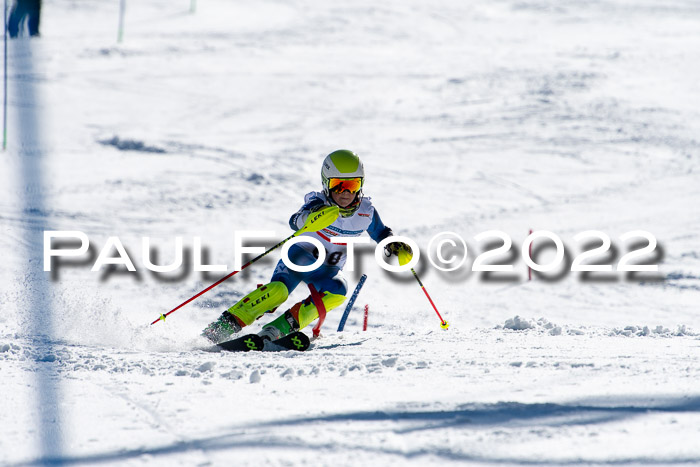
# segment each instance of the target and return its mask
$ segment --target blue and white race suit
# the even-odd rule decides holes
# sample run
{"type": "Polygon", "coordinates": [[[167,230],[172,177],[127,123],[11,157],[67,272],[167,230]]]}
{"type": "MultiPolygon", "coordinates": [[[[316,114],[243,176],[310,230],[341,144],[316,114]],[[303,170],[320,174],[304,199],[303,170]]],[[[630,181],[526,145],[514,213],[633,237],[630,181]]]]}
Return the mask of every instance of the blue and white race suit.
{"type": "MultiPolygon", "coordinates": [[[[347,291],[347,283],[343,276],[341,271],[347,259],[347,246],[343,243],[331,243],[331,238],[338,237],[359,237],[363,232],[367,232],[374,241],[379,242],[392,234],[391,229],[385,226],[369,197],[363,197],[359,207],[352,216],[346,217],[340,216],[329,226],[317,232],[307,232],[298,236],[310,236],[319,240],[326,250],[326,258],[323,264],[313,271],[307,272],[299,272],[290,270],[280,259],[270,280],[284,282],[290,294],[301,281],[313,285],[321,293],[325,291],[332,293],[345,295],[347,291]]],[[[313,209],[332,204],[323,192],[310,192],[305,197],[305,203],[298,212],[291,216],[289,223],[293,231],[301,228],[313,209]]],[[[307,242],[302,242],[294,245],[289,249],[288,255],[290,260],[296,265],[303,266],[313,264],[319,255],[314,245],[307,242]]]]}

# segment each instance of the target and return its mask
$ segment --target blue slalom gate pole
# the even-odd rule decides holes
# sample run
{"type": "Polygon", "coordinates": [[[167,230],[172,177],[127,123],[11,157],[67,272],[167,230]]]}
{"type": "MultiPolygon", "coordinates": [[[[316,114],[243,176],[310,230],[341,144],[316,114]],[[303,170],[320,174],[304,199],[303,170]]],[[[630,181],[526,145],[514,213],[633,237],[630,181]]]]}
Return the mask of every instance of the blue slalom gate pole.
{"type": "Polygon", "coordinates": [[[4,38],[3,42],[4,52],[4,60],[3,83],[3,137],[2,148],[4,152],[7,147],[7,76],[7,72],[8,68],[7,63],[7,43],[8,27],[7,4],[7,0],[4,0],[4,38]]]}
{"type": "Polygon", "coordinates": [[[343,314],[341,319],[337,330],[338,332],[343,331],[345,324],[350,312],[359,293],[368,275],[363,274],[360,279],[343,314]]]}

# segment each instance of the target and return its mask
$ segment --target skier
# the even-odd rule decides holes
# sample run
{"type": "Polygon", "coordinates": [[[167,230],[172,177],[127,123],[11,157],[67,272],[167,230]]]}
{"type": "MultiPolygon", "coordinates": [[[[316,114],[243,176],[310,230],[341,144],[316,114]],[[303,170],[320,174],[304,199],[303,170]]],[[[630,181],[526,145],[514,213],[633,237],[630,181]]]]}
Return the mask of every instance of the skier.
{"type": "MultiPolygon", "coordinates": [[[[322,265],[310,272],[298,272],[290,269],[280,260],[277,264],[269,283],[251,292],[222,314],[220,318],[205,329],[203,335],[214,342],[219,342],[253,322],[267,312],[272,312],[287,300],[288,296],[302,281],[313,285],[320,295],[327,312],[339,306],[344,302],[348,288],[342,270],[346,260],[346,244],[331,243],[331,237],[357,237],[366,231],[374,241],[379,242],[392,234],[392,230],[384,225],[369,197],[365,197],[362,192],[365,176],[363,164],[356,154],[348,150],[337,150],[328,155],[323,162],[321,173],[323,192],[309,192],[300,210],[291,216],[288,224],[295,231],[302,227],[309,214],[329,205],[338,205],[340,215],[330,226],[317,232],[308,232],[300,235],[313,236],[322,243],[326,251],[326,259],[322,265]]],[[[316,306],[309,296],[263,327],[259,334],[263,339],[272,341],[305,327],[318,317],[316,306]]],[[[301,242],[291,246],[288,251],[289,259],[299,267],[315,263],[319,253],[311,243],[301,242]]],[[[411,253],[410,247],[404,243],[394,242],[388,244],[385,250],[387,256],[398,253],[402,248],[411,253]]]]}

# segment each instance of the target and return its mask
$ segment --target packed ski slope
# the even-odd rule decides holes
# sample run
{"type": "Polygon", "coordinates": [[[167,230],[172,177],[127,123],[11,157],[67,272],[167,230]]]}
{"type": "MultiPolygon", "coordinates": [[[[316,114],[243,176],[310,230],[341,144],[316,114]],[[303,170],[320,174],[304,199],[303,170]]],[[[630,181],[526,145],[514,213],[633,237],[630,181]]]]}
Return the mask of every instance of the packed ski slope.
{"type": "MultiPolygon", "coordinates": [[[[700,324],[699,108],[700,8],[695,1],[599,1],[354,2],[346,5],[310,0],[239,2],[212,0],[196,2],[155,0],[127,3],[123,41],[117,44],[118,2],[44,0],[41,38],[9,42],[8,148],[0,171],[0,375],[0,465],[199,465],[700,464],[700,324]],[[343,309],[330,312],[320,337],[307,352],[226,353],[214,351],[198,334],[227,307],[269,277],[280,253],[272,254],[155,326],[148,323],[221,277],[192,271],[193,238],[200,236],[208,263],[232,266],[235,230],[274,230],[278,240],[290,234],[287,221],[309,191],[320,189],[320,163],[326,154],[341,147],[356,151],[366,164],[366,191],[388,226],[419,243],[424,256],[416,270],[451,329],[445,331],[410,273],[388,273],[375,264],[372,248],[363,248],[354,271],[345,274],[352,289],[363,272],[369,276],[343,334],[335,331],[343,309]],[[565,268],[580,251],[575,235],[597,229],[611,237],[614,249],[599,262],[615,265],[632,246],[619,237],[635,229],[651,232],[659,243],[642,261],[660,265],[658,273],[573,273],[565,268]],[[566,244],[565,267],[529,280],[519,248],[531,229],[555,232],[566,244]],[[82,231],[90,238],[89,254],[43,271],[44,230],[82,231]],[[487,275],[470,271],[476,256],[489,248],[474,236],[496,228],[513,238],[513,254],[498,257],[515,271],[487,275]],[[458,271],[440,272],[428,263],[430,239],[447,230],[466,239],[470,257],[458,271]],[[110,236],[121,240],[138,271],[90,270],[110,236]],[[161,265],[173,261],[177,236],[184,238],[186,266],[172,273],[154,274],[144,267],[141,238],[150,237],[161,265]],[[363,333],[361,308],[369,303],[369,329],[363,333]]],[[[554,251],[536,246],[541,264],[550,261],[554,251]]],[[[307,295],[300,286],[288,304],[307,295]]]]}

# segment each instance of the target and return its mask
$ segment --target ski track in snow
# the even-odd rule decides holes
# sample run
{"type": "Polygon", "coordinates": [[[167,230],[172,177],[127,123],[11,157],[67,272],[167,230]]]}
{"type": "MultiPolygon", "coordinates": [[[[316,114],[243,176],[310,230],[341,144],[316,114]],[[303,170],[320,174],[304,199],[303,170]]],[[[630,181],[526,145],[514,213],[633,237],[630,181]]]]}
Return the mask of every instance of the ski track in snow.
{"type": "MultiPolygon", "coordinates": [[[[524,330],[480,329],[450,332],[430,331],[399,336],[375,331],[334,334],[315,341],[309,352],[228,353],[203,350],[148,352],[59,344],[49,354],[20,339],[0,345],[3,367],[19,380],[38,365],[50,366],[52,375],[65,380],[67,412],[82,454],[65,458],[70,463],[166,462],[186,465],[195,462],[224,462],[227,456],[250,453],[273,464],[284,464],[291,452],[298,461],[318,458],[324,463],[365,461],[395,464],[413,461],[430,464],[469,461],[491,463],[570,463],[584,458],[586,463],[607,463],[612,455],[617,463],[677,463],[695,459],[691,446],[685,444],[681,435],[687,430],[695,430],[700,399],[690,395],[699,372],[691,349],[699,347],[697,335],[661,329],[647,334],[643,328],[616,329],[562,328],[546,320],[514,320],[531,326],[524,330]],[[85,404],[100,421],[100,430],[119,433],[116,440],[84,432],[85,404]],[[627,453],[618,452],[607,443],[609,439],[629,440],[629,436],[645,440],[627,453]],[[634,381],[636,385],[619,394],[619,380],[634,381]],[[591,441],[598,449],[594,456],[589,452],[591,441]],[[677,393],[666,390],[671,380],[677,393]],[[556,443],[557,449],[547,449],[548,443],[556,443]]],[[[5,440],[22,436],[9,428],[5,440]]]]}
{"type": "MultiPolygon", "coordinates": [[[[0,252],[0,372],[2,376],[0,465],[443,465],[447,464],[606,465],[700,464],[700,420],[698,303],[700,262],[698,109],[699,9],[696,1],[607,0],[595,3],[539,1],[354,2],[347,5],[315,1],[199,2],[193,15],[185,2],[128,2],[124,43],[116,44],[117,2],[57,0],[43,2],[42,39],[9,42],[9,145],[0,175],[0,252]],[[366,189],[387,224],[425,249],[433,234],[451,230],[466,238],[471,256],[460,271],[441,274],[423,261],[416,269],[451,328],[444,333],[413,277],[388,274],[373,264],[372,249],[364,249],[356,271],[346,273],[351,289],[364,271],[369,277],[343,333],[335,333],[343,306],[329,314],[321,338],[306,352],[233,353],[213,351],[198,333],[257,283],[267,282],[279,254],[270,256],[153,327],[150,321],[218,279],[217,274],[152,274],[142,266],[141,237],[150,236],[162,265],[173,260],[174,237],[182,235],[191,267],[192,237],[201,236],[209,263],[232,265],[233,230],[275,230],[280,239],[288,234],[287,220],[308,191],[319,189],[318,170],[323,155],[342,146],[360,153],[367,171],[366,189]],[[493,228],[510,234],[515,250],[531,229],[555,231],[574,255],[576,233],[596,228],[610,235],[616,250],[602,260],[614,265],[629,248],[618,237],[631,230],[645,229],[657,237],[658,275],[537,273],[531,282],[516,251],[513,277],[470,273],[473,258],[485,248],[472,237],[493,228]],[[42,230],[83,230],[91,240],[90,258],[67,263],[52,273],[42,271],[42,230]],[[89,270],[109,236],[119,236],[139,273],[89,270]],[[361,332],[363,304],[370,304],[369,331],[361,332]]],[[[289,304],[306,296],[302,286],[291,295],[289,304]]]]}

